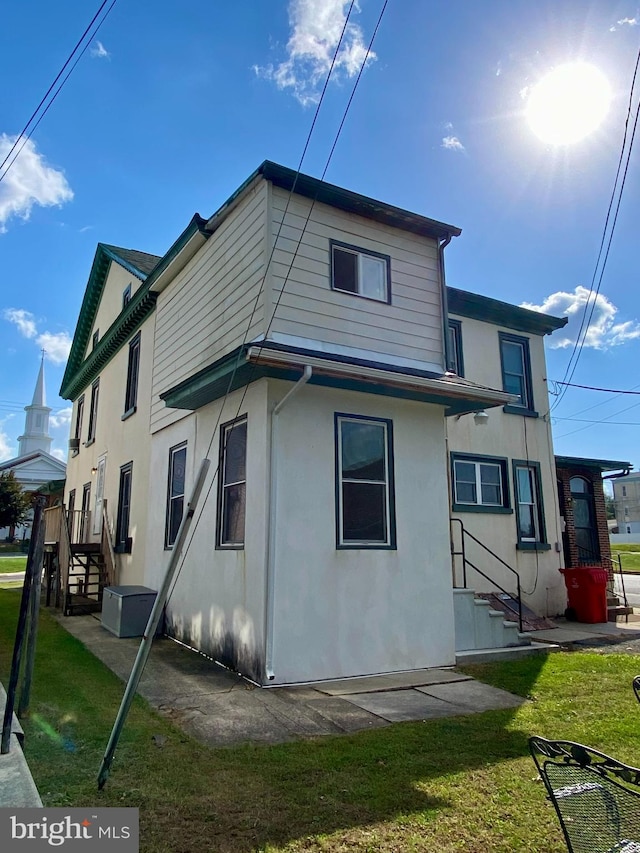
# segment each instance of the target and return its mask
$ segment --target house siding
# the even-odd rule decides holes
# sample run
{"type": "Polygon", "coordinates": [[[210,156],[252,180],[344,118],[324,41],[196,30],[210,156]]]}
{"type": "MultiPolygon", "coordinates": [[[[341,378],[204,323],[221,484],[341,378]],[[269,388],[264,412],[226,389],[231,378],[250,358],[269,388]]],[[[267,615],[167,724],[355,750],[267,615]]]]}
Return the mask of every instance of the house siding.
{"type": "Polygon", "coordinates": [[[230,214],[195,256],[158,297],[155,314],[156,331],[151,418],[151,428],[154,432],[185,416],[186,412],[168,409],[160,398],[160,394],[226,354],[242,343],[244,339],[250,340],[264,332],[264,291],[263,287],[267,188],[264,180],[256,185],[230,214]]]}
{"type": "Polygon", "coordinates": [[[93,349],[92,336],[97,330],[101,339],[123,309],[123,294],[126,287],[131,284],[132,296],[143,283],[142,281],[122,267],[116,261],[111,261],[105,282],[101,298],[84,355],[84,359],[90,355],[93,349]]]}
{"type": "MultiPolygon", "coordinates": [[[[310,215],[311,201],[294,195],[289,202],[285,222],[278,237],[271,270],[272,302],[279,302],[277,314],[271,326],[271,335],[295,336],[334,345],[345,345],[392,357],[413,359],[432,369],[443,369],[441,302],[437,242],[316,202],[310,215]],[[361,249],[388,255],[391,260],[391,305],[331,289],[330,268],[330,240],[337,240],[361,249]],[[304,233],[298,246],[303,227],[304,233]]],[[[280,228],[289,193],[273,186],[271,196],[271,229],[275,238],[280,228]]]]}

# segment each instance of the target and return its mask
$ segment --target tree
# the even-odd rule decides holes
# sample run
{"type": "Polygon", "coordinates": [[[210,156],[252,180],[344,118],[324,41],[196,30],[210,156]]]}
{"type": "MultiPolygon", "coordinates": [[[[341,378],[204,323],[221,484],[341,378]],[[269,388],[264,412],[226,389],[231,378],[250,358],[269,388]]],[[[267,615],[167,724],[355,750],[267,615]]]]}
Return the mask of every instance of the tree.
{"type": "Polygon", "coordinates": [[[25,521],[31,507],[31,497],[23,491],[22,487],[16,479],[13,472],[0,472],[0,528],[15,526],[25,521]]]}
{"type": "Polygon", "coordinates": [[[606,519],[616,519],[615,505],[614,498],[606,494],[605,493],[605,497],[606,519]]]}

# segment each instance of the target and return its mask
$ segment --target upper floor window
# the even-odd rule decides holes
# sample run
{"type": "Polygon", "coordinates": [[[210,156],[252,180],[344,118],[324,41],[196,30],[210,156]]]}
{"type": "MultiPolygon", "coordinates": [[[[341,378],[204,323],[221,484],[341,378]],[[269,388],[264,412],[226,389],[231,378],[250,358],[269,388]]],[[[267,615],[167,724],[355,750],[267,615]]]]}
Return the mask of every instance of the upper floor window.
{"type": "Polygon", "coordinates": [[[169,454],[169,465],[165,537],[165,548],[171,548],[174,544],[183,515],[185,491],[185,478],[187,451],[187,445],[185,443],[170,449],[169,454]]]}
{"type": "Polygon", "coordinates": [[[246,417],[225,425],[221,428],[218,500],[218,524],[217,543],[219,547],[244,548],[244,542],[246,499],[246,461],[247,439],[247,421],[246,417]]]}
{"type": "Polygon", "coordinates": [[[124,309],[130,301],[132,293],[132,287],[130,282],[123,291],[122,304],[122,308],[124,309]]]}
{"type": "Polygon", "coordinates": [[[83,394],[77,401],[77,403],[75,423],[73,436],[75,440],[75,445],[72,449],[74,456],[78,453],[82,430],[84,407],[85,398],[83,394]]]}
{"type": "Polygon", "coordinates": [[[337,548],[395,548],[395,519],[393,483],[391,421],[350,416],[336,415],[336,429],[337,481],[336,486],[337,548]]]}
{"type": "Polygon", "coordinates": [[[625,497],[627,496],[627,492],[626,487],[624,484],[622,487],[622,496],[625,497]]]}
{"type": "Polygon", "coordinates": [[[331,240],[331,283],[333,289],[354,294],[378,301],[390,303],[390,257],[331,240]]]}
{"type": "Polygon", "coordinates": [[[92,443],[95,439],[97,419],[99,394],[99,379],[92,384],[91,397],[88,429],[87,444],[92,443]]]}
{"type": "Polygon", "coordinates": [[[457,376],[464,377],[464,367],[462,345],[462,325],[459,320],[449,319],[448,332],[449,330],[449,362],[448,369],[453,371],[457,376]]]}
{"type": "Polygon", "coordinates": [[[459,511],[510,512],[508,480],[506,459],[491,456],[452,454],[453,510],[459,511]]]}
{"type": "Polygon", "coordinates": [[[140,343],[141,337],[139,332],[129,343],[129,350],[127,380],[125,398],[125,408],[123,418],[133,414],[136,410],[139,371],[140,353],[140,343]]]}
{"type": "Polygon", "coordinates": [[[505,411],[534,414],[529,344],[529,339],[509,334],[499,333],[503,389],[509,393],[516,395],[518,399],[515,403],[505,406],[505,411]]]}
{"type": "Polygon", "coordinates": [[[92,336],[92,350],[95,349],[99,341],[99,330],[95,330],[92,336]]]}

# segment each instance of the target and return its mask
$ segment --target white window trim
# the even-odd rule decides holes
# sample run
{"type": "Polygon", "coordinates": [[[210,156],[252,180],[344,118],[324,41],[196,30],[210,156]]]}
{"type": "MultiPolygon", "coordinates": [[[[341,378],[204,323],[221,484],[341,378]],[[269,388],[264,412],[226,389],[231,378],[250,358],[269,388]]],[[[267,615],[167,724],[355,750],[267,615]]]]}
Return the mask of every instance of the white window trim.
{"type": "Polygon", "coordinates": [[[350,417],[346,415],[338,415],[336,419],[337,439],[337,485],[339,530],[338,531],[338,545],[342,548],[356,547],[389,548],[393,546],[392,515],[390,488],[389,429],[386,420],[371,418],[350,417]],[[385,522],[386,536],[385,540],[344,540],[343,483],[351,483],[381,485],[385,486],[385,522]],[[383,444],[384,450],[385,480],[366,480],[343,477],[342,466],[342,424],[348,422],[353,423],[374,425],[383,428],[384,439],[383,444]]]}
{"type": "MultiPolygon", "coordinates": [[[[454,503],[459,505],[474,506],[505,507],[503,485],[503,469],[500,463],[490,461],[484,462],[479,460],[471,459],[458,458],[454,460],[454,503]],[[458,496],[458,479],[456,475],[456,468],[458,463],[465,464],[473,464],[475,468],[476,488],[476,494],[479,500],[474,501],[468,501],[460,500],[458,496]],[[482,501],[482,495],[481,466],[488,466],[497,468],[499,475],[499,483],[501,501],[499,503],[482,501]]],[[[493,486],[494,484],[488,484],[493,486]]]]}

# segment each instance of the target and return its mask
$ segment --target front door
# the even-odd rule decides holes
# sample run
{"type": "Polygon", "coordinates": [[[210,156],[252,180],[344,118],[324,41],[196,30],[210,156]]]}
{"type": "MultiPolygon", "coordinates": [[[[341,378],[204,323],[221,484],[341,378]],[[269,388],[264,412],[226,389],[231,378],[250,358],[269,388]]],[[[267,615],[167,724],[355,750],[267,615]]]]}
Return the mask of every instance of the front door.
{"type": "Polygon", "coordinates": [[[573,477],[570,481],[570,486],[573,510],[575,533],[579,565],[599,563],[601,558],[597,529],[595,507],[593,496],[592,485],[589,481],[582,477],[573,477]]]}

